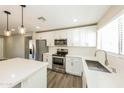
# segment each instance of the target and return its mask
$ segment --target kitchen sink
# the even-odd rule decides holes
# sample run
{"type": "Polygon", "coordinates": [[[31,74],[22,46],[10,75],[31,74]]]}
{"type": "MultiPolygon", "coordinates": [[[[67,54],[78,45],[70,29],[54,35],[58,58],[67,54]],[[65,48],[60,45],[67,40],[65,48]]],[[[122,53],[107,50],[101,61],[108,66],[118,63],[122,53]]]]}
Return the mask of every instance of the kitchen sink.
{"type": "Polygon", "coordinates": [[[111,73],[110,71],[97,61],[89,60],[85,60],[89,70],[92,70],[104,72],[111,73]]]}

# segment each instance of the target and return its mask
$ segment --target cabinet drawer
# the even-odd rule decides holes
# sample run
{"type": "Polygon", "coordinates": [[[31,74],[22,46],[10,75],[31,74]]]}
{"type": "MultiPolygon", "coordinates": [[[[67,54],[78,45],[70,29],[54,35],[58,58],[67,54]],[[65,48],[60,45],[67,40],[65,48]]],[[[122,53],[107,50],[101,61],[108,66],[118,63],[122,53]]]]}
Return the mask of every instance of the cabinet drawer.
{"type": "Polygon", "coordinates": [[[76,62],[81,62],[82,60],[82,58],[76,57],[67,57],[66,60],[68,61],[70,61],[73,62],[71,61],[76,62]]]}

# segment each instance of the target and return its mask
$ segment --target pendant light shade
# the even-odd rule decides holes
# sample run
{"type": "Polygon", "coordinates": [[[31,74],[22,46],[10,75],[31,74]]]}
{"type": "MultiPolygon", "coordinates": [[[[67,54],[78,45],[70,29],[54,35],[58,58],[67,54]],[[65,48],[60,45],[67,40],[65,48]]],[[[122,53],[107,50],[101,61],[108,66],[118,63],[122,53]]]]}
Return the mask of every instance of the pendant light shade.
{"type": "Polygon", "coordinates": [[[6,36],[10,36],[11,35],[11,31],[9,31],[9,18],[8,18],[11,13],[7,11],[4,11],[5,14],[6,12],[7,18],[7,27],[5,31],[4,32],[5,37],[6,36]]]}
{"type": "Polygon", "coordinates": [[[11,31],[4,31],[4,35],[6,36],[10,36],[11,35],[11,31]]]}
{"type": "Polygon", "coordinates": [[[22,28],[19,28],[19,33],[21,34],[25,34],[26,33],[26,29],[24,27],[20,27],[22,28]]]}
{"type": "Polygon", "coordinates": [[[22,16],[21,14],[22,18],[21,22],[22,21],[21,27],[19,29],[19,33],[21,34],[25,34],[26,32],[26,30],[23,24],[23,8],[27,7],[25,6],[27,5],[19,5],[21,6],[22,16]]]}

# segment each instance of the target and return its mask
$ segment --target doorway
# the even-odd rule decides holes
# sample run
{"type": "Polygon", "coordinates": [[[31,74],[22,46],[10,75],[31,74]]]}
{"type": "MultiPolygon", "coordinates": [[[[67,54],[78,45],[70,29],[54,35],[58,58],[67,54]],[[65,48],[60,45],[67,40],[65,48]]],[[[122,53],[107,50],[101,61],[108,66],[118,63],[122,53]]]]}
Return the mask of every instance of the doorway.
{"type": "Polygon", "coordinates": [[[34,54],[33,43],[32,36],[26,36],[25,39],[25,58],[28,59],[34,59],[34,54]]]}

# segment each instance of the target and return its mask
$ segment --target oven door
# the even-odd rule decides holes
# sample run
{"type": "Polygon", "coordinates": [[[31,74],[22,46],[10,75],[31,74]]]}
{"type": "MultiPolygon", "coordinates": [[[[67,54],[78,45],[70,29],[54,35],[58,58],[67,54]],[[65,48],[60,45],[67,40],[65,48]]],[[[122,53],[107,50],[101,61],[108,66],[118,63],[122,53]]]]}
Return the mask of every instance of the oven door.
{"type": "Polygon", "coordinates": [[[53,57],[52,62],[53,60],[53,65],[57,65],[61,67],[64,67],[65,63],[64,65],[65,58],[63,57],[53,57]]]}
{"type": "Polygon", "coordinates": [[[53,64],[52,68],[53,66],[53,70],[61,72],[65,72],[65,57],[54,57],[53,55],[52,60],[52,64],[53,64]]]}

